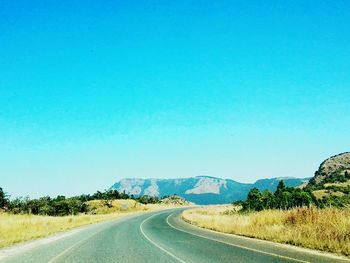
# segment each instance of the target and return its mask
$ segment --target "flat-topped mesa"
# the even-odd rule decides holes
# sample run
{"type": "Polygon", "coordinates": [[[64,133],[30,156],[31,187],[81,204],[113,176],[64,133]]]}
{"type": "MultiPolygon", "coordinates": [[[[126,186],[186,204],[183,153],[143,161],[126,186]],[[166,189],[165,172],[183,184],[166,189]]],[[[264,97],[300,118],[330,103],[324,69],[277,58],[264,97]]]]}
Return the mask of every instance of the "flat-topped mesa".
{"type": "Polygon", "coordinates": [[[229,179],[219,178],[211,176],[199,176],[186,178],[166,179],[157,179],[153,178],[145,179],[130,178],[123,179],[113,185],[110,189],[114,189],[120,192],[124,192],[131,195],[138,196],[146,195],[161,198],[164,196],[171,196],[175,194],[191,202],[198,204],[224,204],[231,203],[238,200],[245,200],[248,193],[251,188],[256,187],[262,191],[266,189],[273,191],[275,190],[280,180],[284,180],[287,186],[295,187],[309,180],[306,178],[302,179],[294,178],[287,178],[283,177],[267,179],[261,179],[253,183],[242,183],[229,179]]]}

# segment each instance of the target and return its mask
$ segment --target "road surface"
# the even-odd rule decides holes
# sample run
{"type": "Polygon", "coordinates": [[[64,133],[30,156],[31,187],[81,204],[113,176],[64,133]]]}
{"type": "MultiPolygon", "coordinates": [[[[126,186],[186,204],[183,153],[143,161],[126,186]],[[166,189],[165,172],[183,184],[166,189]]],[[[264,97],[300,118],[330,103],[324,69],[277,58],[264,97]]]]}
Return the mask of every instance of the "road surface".
{"type": "Polygon", "coordinates": [[[138,215],[85,227],[68,235],[49,242],[43,242],[28,247],[24,249],[18,246],[9,253],[5,251],[0,251],[0,261],[4,262],[53,263],[65,262],[69,263],[110,262],[148,262],[152,263],[161,262],[187,263],[194,262],[202,263],[217,262],[317,262],[350,262],[346,260],[289,246],[263,241],[213,232],[192,226],[182,221],[180,217],[182,209],[172,209],[138,215]]]}

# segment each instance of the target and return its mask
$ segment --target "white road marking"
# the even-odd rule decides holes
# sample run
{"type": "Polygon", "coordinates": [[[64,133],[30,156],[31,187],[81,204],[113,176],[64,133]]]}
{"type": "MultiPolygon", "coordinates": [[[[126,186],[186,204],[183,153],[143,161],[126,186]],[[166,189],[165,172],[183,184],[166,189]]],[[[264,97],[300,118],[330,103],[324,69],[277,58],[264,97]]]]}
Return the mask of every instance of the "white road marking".
{"type": "Polygon", "coordinates": [[[48,263],[54,263],[58,259],[72,250],[85,242],[96,235],[105,230],[106,229],[102,229],[87,237],[88,238],[83,239],[64,250],[60,253],[58,254],[54,257],[49,260],[48,263]]]}
{"type": "MultiPolygon", "coordinates": [[[[53,263],[58,259],[72,250],[85,242],[96,235],[100,233],[108,228],[108,225],[106,228],[104,227],[91,235],[75,243],[71,246],[67,248],[58,254],[54,257],[49,260],[48,263],[53,263]]],[[[139,216],[139,214],[135,214],[137,215],[133,215],[122,218],[117,219],[116,225],[117,224],[119,224],[131,218],[133,218],[139,216]]],[[[110,220],[111,223],[112,222],[115,220],[113,219],[114,220],[110,220]]],[[[109,221],[108,221],[105,223],[108,223],[109,221]]]]}
{"type": "Polygon", "coordinates": [[[251,248],[243,246],[230,243],[220,240],[214,238],[210,238],[202,235],[193,233],[185,230],[180,229],[174,226],[169,222],[169,217],[174,214],[169,214],[169,215],[166,219],[167,224],[174,229],[192,235],[206,239],[214,241],[228,245],[235,247],[237,247],[243,249],[248,250],[259,253],[281,258],[294,261],[297,262],[305,263],[309,263],[309,261],[306,261],[288,257],[268,252],[263,251],[256,249],[251,248]]]}
{"type": "Polygon", "coordinates": [[[146,222],[153,217],[160,214],[155,214],[151,216],[142,221],[140,225],[140,230],[143,236],[151,243],[159,249],[167,254],[176,260],[182,263],[186,263],[186,262],[170,252],[159,245],[148,237],[145,233],[142,227],[145,222],[146,222]]]}
{"type": "Polygon", "coordinates": [[[81,231],[85,230],[100,224],[101,225],[118,220],[119,224],[120,223],[128,219],[142,215],[144,213],[151,213],[149,212],[145,212],[141,213],[138,213],[119,218],[109,219],[109,220],[82,226],[69,230],[65,232],[53,234],[52,236],[40,238],[25,242],[17,244],[13,246],[6,248],[0,248],[0,261],[9,257],[18,255],[29,251],[37,247],[41,247],[41,246],[49,244],[55,241],[59,241],[60,239],[64,239],[72,235],[74,235],[81,231]]]}

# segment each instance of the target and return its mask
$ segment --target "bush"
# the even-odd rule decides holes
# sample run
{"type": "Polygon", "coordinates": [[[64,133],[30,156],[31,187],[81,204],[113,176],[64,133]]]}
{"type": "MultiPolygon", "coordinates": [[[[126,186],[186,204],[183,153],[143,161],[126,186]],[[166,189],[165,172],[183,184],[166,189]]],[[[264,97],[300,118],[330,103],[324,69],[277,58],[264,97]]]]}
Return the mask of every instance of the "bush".
{"type": "Polygon", "coordinates": [[[152,203],[152,204],[160,202],[159,201],[159,199],[158,198],[153,196],[144,195],[142,196],[137,199],[140,203],[145,204],[147,204],[152,203]]]}

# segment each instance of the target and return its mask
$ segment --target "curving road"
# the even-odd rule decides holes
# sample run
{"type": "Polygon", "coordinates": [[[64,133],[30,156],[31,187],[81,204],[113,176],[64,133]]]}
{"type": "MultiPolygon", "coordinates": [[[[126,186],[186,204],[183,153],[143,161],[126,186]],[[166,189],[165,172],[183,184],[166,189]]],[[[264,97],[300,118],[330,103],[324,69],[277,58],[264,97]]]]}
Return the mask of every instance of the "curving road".
{"type": "Polygon", "coordinates": [[[231,235],[223,234],[197,228],[182,221],[180,216],[183,209],[174,209],[132,216],[114,221],[101,223],[86,227],[67,235],[49,242],[42,242],[22,249],[21,246],[11,250],[11,253],[0,251],[0,262],[32,262],[39,263],[69,262],[79,263],[97,262],[101,263],[108,262],[166,262],[183,263],[198,262],[202,263],[211,262],[332,262],[350,262],[348,260],[293,247],[231,235]]]}

